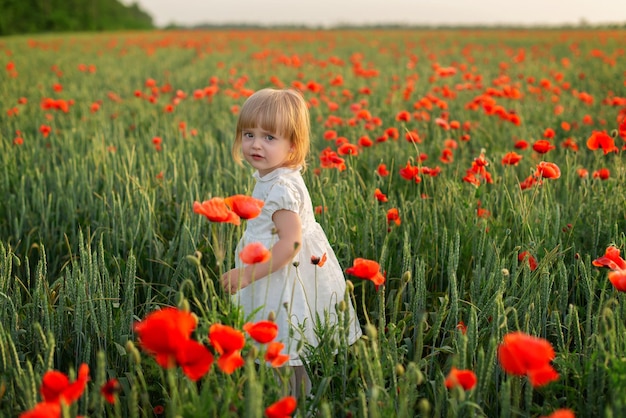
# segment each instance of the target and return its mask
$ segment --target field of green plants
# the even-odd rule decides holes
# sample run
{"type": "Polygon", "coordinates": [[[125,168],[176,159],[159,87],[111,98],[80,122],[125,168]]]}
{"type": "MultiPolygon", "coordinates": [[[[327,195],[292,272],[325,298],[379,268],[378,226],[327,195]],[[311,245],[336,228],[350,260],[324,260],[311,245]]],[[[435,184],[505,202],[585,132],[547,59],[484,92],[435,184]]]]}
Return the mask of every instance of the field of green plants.
{"type": "Polygon", "coordinates": [[[233,417],[319,416],[326,417],[455,417],[624,416],[626,373],[626,264],[616,250],[626,251],[626,60],[623,31],[581,30],[469,30],[221,31],[216,30],[0,37],[0,416],[233,417]],[[263,87],[291,87],[301,90],[311,109],[312,147],[305,176],[319,221],[345,270],[358,258],[376,261],[386,280],[383,285],[345,274],[365,337],[351,346],[330,339],[316,349],[309,367],[314,394],[289,403],[281,371],[262,359],[268,350],[241,330],[247,321],[219,286],[219,275],[233,266],[235,246],[245,226],[211,222],[193,211],[193,202],[252,192],[251,168],[234,164],[230,153],[238,110],[247,96],[263,87]],[[165,366],[137,340],[137,323],[169,305],[198,319],[181,339],[200,342],[216,359],[208,372],[191,378],[181,358],[165,366]],[[224,370],[217,360],[223,351],[209,334],[216,324],[227,325],[246,345],[234,348],[246,362],[234,370],[224,370]]]}

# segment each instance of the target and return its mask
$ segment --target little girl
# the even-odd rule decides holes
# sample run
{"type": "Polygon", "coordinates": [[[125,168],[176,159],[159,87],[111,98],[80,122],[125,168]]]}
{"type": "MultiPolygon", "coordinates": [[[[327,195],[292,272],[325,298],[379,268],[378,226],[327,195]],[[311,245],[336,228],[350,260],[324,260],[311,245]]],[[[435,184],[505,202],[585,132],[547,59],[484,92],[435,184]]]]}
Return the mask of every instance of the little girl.
{"type": "MultiPolygon", "coordinates": [[[[303,366],[302,357],[306,359],[305,342],[314,347],[318,345],[315,329],[318,321],[327,326],[333,326],[338,320],[336,305],[344,299],[346,285],[343,272],[323,230],[316,221],[309,193],[301,175],[310,146],[310,121],[306,102],[297,91],[288,89],[283,90],[265,89],[256,92],[247,99],[240,110],[232,152],[236,162],[242,164],[242,157],[255,169],[256,184],[252,196],[265,202],[259,217],[248,220],[245,231],[237,247],[237,255],[248,243],[259,242],[271,251],[271,259],[264,263],[245,265],[236,257],[236,267],[222,275],[221,282],[225,289],[233,294],[234,301],[240,305],[251,321],[265,320],[272,311],[279,330],[277,340],[284,343],[290,358],[287,364],[293,368],[291,389],[296,397],[303,391],[308,394],[311,388],[311,382],[303,366]]],[[[348,343],[352,345],[362,334],[352,304],[348,302],[345,312],[349,319],[348,343]]]]}

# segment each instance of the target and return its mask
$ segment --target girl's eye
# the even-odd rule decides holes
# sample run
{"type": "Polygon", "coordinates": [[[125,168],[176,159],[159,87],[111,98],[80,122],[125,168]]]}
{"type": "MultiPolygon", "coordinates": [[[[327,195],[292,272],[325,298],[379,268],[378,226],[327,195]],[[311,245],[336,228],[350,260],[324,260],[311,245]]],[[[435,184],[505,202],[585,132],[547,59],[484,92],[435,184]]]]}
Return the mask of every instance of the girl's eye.
{"type": "Polygon", "coordinates": [[[266,139],[271,140],[275,139],[274,138],[272,135],[268,135],[267,134],[266,139]]]}

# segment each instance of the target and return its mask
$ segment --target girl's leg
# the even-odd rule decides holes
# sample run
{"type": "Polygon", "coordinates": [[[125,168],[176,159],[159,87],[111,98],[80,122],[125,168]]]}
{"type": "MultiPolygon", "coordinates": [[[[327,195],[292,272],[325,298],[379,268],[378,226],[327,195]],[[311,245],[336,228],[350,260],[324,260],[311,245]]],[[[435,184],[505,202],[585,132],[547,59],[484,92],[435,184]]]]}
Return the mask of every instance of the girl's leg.
{"type": "Polygon", "coordinates": [[[302,392],[306,396],[310,395],[312,387],[311,381],[308,375],[304,366],[292,366],[292,372],[290,378],[290,389],[291,395],[298,398],[302,392]]]}

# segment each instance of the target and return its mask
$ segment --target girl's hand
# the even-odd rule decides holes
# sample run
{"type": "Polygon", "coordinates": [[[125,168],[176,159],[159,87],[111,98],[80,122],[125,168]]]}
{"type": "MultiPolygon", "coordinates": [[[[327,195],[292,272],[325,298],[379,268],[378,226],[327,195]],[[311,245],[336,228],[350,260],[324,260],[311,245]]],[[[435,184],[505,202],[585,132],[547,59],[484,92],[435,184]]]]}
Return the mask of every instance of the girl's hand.
{"type": "Polygon", "coordinates": [[[231,293],[235,293],[240,290],[244,288],[250,284],[249,280],[247,279],[243,268],[234,268],[223,274],[220,280],[222,286],[227,292],[231,293]]]}

